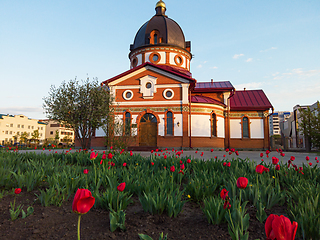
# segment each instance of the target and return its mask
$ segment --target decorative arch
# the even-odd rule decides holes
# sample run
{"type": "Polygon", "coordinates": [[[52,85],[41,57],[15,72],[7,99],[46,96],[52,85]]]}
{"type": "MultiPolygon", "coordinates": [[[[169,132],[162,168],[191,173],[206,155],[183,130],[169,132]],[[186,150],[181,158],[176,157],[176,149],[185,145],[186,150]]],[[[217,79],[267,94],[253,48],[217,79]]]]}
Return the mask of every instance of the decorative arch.
{"type": "Polygon", "coordinates": [[[211,137],[217,137],[217,116],[215,112],[213,110],[210,114],[210,127],[211,137]]]}
{"type": "Polygon", "coordinates": [[[250,139],[250,125],[251,123],[249,117],[247,115],[243,115],[245,116],[242,116],[241,121],[241,127],[242,139],[250,139]]]}
{"type": "Polygon", "coordinates": [[[162,38],[160,38],[160,32],[157,30],[153,30],[150,34],[149,40],[150,44],[157,44],[162,43],[162,38]]]}
{"type": "Polygon", "coordinates": [[[125,112],[124,110],[123,117],[123,125],[124,129],[123,134],[126,135],[131,135],[131,130],[132,118],[132,114],[130,110],[126,110],[125,112]]]}
{"type": "Polygon", "coordinates": [[[144,111],[139,113],[137,117],[137,120],[136,120],[139,128],[139,124],[143,115],[147,113],[151,113],[152,114],[156,117],[157,121],[157,125],[158,124],[160,123],[160,119],[158,115],[153,111],[149,109],[147,109],[144,111]]]}
{"type": "Polygon", "coordinates": [[[138,136],[139,146],[142,146],[153,147],[157,146],[158,138],[158,125],[160,121],[160,119],[158,115],[148,109],[138,114],[137,118],[138,132],[138,136]],[[149,119],[150,115],[154,116],[153,118],[146,121],[146,117],[145,119],[144,117],[146,114],[149,119]]]}
{"type": "Polygon", "coordinates": [[[164,123],[164,130],[165,136],[174,136],[174,119],[175,119],[173,111],[170,109],[169,109],[165,112],[164,123]]]}

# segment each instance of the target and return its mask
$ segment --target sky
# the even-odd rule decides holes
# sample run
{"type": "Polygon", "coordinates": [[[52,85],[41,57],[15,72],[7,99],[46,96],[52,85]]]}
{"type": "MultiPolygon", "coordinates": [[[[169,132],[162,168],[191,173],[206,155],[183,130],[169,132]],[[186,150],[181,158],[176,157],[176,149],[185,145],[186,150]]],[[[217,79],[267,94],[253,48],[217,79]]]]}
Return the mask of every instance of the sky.
{"type": "MultiPolygon", "coordinates": [[[[320,0],[270,0],[266,1],[246,0],[200,0],[196,1],[186,0],[165,0],[168,17],[176,21],[183,30],[186,41],[191,41],[191,50],[193,57],[191,64],[192,76],[199,82],[226,80],[231,82],[237,90],[248,89],[263,89],[276,111],[291,111],[295,105],[310,105],[320,99],[320,0]]],[[[39,119],[47,118],[42,107],[44,98],[48,96],[51,85],[59,86],[64,81],[75,79],[81,80],[97,78],[101,82],[128,70],[130,66],[128,57],[129,49],[139,28],[155,14],[156,0],[116,1],[90,0],[57,0],[53,1],[33,0],[0,0],[0,71],[1,95],[0,114],[23,114],[30,118],[39,119]]]]}

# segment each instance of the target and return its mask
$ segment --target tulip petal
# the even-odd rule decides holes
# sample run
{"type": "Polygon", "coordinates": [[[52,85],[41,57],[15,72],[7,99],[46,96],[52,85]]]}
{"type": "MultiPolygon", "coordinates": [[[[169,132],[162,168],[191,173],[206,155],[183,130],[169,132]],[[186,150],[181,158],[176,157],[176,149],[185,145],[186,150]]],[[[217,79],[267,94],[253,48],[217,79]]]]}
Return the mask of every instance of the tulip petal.
{"type": "Polygon", "coordinates": [[[275,217],[275,215],[274,214],[270,214],[266,221],[265,226],[265,230],[267,238],[272,239],[270,236],[270,234],[272,230],[272,223],[275,217]]]}
{"type": "Polygon", "coordinates": [[[290,238],[292,234],[292,225],[290,219],[287,218],[282,215],[280,217],[276,217],[272,223],[272,227],[275,234],[277,240],[289,240],[292,238],[290,238]]]}
{"type": "Polygon", "coordinates": [[[95,198],[91,196],[92,197],[88,197],[80,199],[77,203],[77,212],[82,213],[80,214],[84,214],[88,212],[93,206],[95,202],[95,198]]]}

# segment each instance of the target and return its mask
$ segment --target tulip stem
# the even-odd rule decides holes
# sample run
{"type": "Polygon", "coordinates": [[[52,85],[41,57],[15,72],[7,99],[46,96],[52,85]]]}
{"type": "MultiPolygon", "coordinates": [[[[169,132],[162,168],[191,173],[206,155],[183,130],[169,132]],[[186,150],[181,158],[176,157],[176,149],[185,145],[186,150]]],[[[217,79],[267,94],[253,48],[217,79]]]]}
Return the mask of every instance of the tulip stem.
{"type": "Polygon", "coordinates": [[[78,230],[77,228],[78,236],[78,240],[80,240],[80,226],[81,214],[79,214],[78,221],[78,230]]]}

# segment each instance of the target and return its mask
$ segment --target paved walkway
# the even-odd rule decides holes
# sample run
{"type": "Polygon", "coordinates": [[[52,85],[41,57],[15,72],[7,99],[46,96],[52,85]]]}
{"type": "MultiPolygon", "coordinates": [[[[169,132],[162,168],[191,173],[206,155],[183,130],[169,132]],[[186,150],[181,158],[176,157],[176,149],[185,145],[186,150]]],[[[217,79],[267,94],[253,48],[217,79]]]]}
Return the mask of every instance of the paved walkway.
{"type": "MultiPolygon", "coordinates": [[[[285,156],[282,158],[278,152],[274,151],[269,154],[269,158],[266,157],[265,151],[263,151],[264,155],[262,159],[268,163],[272,161],[272,157],[274,156],[284,163],[287,163],[291,156],[295,156],[294,164],[300,166],[303,164],[307,164],[306,158],[308,155],[310,159],[309,162],[312,162],[313,166],[316,164],[320,166],[320,163],[316,163],[315,158],[316,156],[320,161],[320,154],[315,153],[293,152],[284,152],[285,156]]],[[[196,150],[191,150],[193,151],[187,150],[189,151],[183,151],[183,154],[180,156],[187,156],[192,158],[196,158],[206,160],[213,158],[216,156],[220,159],[231,159],[236,156],[234,154],[230,156],[227,152],[223,151],[199,151],[196,154],[196,150]],[[200,155],[203,152],[203,156],[200,155]]],[[[247,159],[253,160],[257,163],[261,162],[260,154],[262,151],[239,151],[239,157],[243,159],[249,158],[247,159]]],[[[35,152],[39,153],[43,152],[47,154],[54,152],[62,153],[68,151],[67,149],[58,149],[49,151],[48,149],[44,150],[37,149],[39,150],[21,150],[18,152],[35,152]]],[[[144,157],[151,155],[151,152],[133,152],[139,154],[144,157]]],[[[168,150],[169,154],[173,154],[172,149],[168,150]]],[[[163,152],[157,152],[161,154],[167,151],[163,150],[163,152]]],[[[71,152],[77,151],[75,148],[71,152]]],[[[100,149],[99,152],[105,151],[100,149]]]]}

